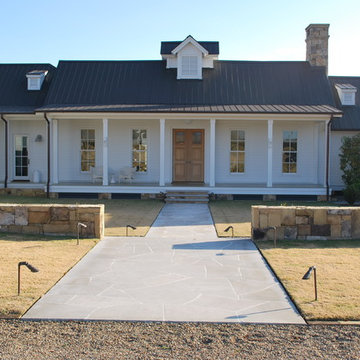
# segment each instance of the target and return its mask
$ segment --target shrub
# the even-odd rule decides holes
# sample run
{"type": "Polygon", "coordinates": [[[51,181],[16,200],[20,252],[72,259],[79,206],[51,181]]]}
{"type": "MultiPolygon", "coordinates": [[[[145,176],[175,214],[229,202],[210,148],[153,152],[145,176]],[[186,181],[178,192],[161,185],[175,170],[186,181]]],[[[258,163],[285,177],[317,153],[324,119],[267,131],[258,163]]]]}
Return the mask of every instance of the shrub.
{"type": "Polygon", "coordinates": [[[359,182],[360,178],[360,133],[352,137],[344,137],[342,140],[342,145],[340,149],[340,167],[343,173],[342,178],[344,182],[347,186],[355,184],[359,182]]]}
{"type": "Polygon", "coordinates": [[[355,202],[360,200],[360,183],[354,183],[356,184],[347,185],[347,186],[344,190],[343,195],[344,193],[344,199],[351,205],[353,205],[355,202]]]}

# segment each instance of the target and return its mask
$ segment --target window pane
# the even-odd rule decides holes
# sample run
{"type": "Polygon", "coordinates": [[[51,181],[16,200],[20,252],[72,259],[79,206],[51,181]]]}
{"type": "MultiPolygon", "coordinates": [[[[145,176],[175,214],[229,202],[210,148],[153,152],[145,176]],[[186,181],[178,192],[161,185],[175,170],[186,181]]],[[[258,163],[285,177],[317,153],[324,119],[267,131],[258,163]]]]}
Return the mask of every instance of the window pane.
{"type": "Polygon", "coordinates": [[[231,140],[237,140],[237,131],[236,130],[232,130],[231,133],[231,140]]]}
{"type": "Polygon", "coordinates": [[[231,141],[231,151],[237,151],[238,149],[238,145],[237,141],[231,141]]]}
{"type": "Polygon", "coordinates": [[[243,151],[245,150],[245,141],[241,140],[243,141],[239,141],[238,144],[238,150],[243,151]]]}
{"type": "MultiPolygon", "coordinates": [[[[133,129],[133,134],[132,157],[132,166],[138,170],[136,171],[143,172],[147,171],[147,131],[144,129],[133,129]]],[[[177,138],[177,134],[175,135],[175,142],[177,138]]]]}
{"type": "Polygon", "coordinates": [[[193,132],[192,135],[192,143],[195,144],[201,144],[202,142],[202,133],[200,132],[193,132]]]}
{"type": "Polygon", "coordinates": [[[232,162],[231,161],[230,168],[230,172],[231,172],[234,173],[232,172],[237,172],[237,164],[232,162]]]}
{"type": "Polygon", "coordinates": [[[183,144],[185,141],[185,133],[183,132],[176,132],[175,137],[175,142],[178,144],[183,144]]]}
{"type": "Polygon", "coordinates": [[[238,163],[238,172],[244,172],[244,163],[238,163]]]}
{"type": "Polygon", "coordinates": [[[245,153],[243,152],[239,152],[238,155],[238,161],[243,162],[244,162],[245,157],[245,153]]]}
{"type": "Polygon", "coordinates": [[[237,161],[237,153],[235,152],[231,152],[230,155],[230,161],[236,163],[237,161]]]}

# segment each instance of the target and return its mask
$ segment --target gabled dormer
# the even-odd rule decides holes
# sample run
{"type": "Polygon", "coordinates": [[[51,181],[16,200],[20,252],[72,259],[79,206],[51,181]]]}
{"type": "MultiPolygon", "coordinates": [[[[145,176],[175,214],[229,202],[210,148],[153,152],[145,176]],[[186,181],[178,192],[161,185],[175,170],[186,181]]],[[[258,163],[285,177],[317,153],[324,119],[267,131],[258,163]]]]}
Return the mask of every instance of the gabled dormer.
{"type": "Polygon", "coordinates": [[[174,42],[162,42],[161,47],[161,54],[163,59],[166,60],[166,66],[168,69],[173,68],[177,68],[177,79],[202,79],[202,68],[213,68],[213,61],[217,60],[219,52],[219,42],[197,42],[190,34],[185,40],[174,42]]]}
{"type": "Polygon", "coordinates": [[[355,105],[355,95],[357,91],[356,87],[350,84],[335,84],[335,87],[338,93],[338,95],[342,105],[355,105]]]}
{"type": "Polygon", "coordinates": [[[41,90],[41,87],[46,76],[48,72],[48,70],[34,70],[32,71],[31,71],[26,74],[27,80],[27,89],[30,90],[41,90]]]}

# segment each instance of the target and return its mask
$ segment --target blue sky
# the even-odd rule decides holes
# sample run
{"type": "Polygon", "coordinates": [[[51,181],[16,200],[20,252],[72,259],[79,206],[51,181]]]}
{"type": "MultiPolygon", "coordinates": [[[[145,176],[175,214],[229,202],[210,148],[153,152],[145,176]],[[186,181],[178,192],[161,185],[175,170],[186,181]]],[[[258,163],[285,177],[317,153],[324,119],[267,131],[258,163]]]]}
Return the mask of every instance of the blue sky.
{"type": "Polygon", "coordinates": [[[147,60],[160,59],[160,41],[183,40],[189,33],[197,40],[220,41],[220,60],[305,60],[305,29],[309,23],[330,23],[329,56],[329,75],[353,75],[360,76],[360,0],[302,0],[268,0],[207,1],[199,0],[166,1],[154,0],[85,0],[1,0],[0,62],[48,62],[56,65],[59,60],[85,59],[124,60],[147,60]]]}

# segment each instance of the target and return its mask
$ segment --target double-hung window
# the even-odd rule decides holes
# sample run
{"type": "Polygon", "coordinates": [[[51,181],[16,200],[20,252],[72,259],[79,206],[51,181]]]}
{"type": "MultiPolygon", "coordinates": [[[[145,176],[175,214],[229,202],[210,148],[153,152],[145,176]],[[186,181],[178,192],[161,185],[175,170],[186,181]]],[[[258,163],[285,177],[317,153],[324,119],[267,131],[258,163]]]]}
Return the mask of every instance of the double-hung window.
{"type": "Polygon", "coordinates": [[[231,130],[230,153],[230,173],[244,173],[245,169],[245,132],[242,130],[231,130]]]}
{"type": "Polygon", "coordinates": [[[82,129],[81,132],[81,171],[84,172],[89,172],[91,167],[95,167],[95,130],[93,129],[82,129]]]}
{"type": "Polygon", "coordinates": [[[298,136],[297,131],[283,131],[283,139],[282,162],[282,173],[297,173],[297,149],[298,136]]]}
{"type": "Polygon", "coordinates": [[[132,132],[132,167],[136,168],[136,172],[147,172],[148,153],[148,149],[147,130],[143,129],[133,129],[132,132]]]}

